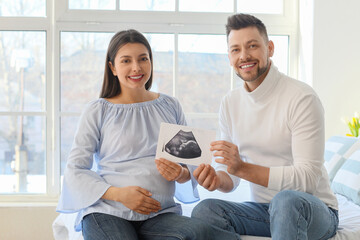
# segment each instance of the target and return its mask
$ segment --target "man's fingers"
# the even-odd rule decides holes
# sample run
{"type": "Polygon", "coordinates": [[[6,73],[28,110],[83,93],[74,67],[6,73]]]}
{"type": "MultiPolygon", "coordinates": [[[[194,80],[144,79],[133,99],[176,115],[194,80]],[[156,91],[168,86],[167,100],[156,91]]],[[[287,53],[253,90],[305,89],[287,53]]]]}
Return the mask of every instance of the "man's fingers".
{"type": "Polygon", "coordinates": [[[225,141],[220,140],[222,141],[215,141],[211,142],[210,146],[212,147],[216,147],[223,146],[225,148],[230,148],[234,146],[235,145],[229,142],[225,141]]]}
{"type": "Polygon", "coordinates": [[[233,159],[237,157],[237,155],[232,155],[231,153],[223,151],[217,151],[213,153],[213,156],[217,159],[222,158],[228,160],[233,159]]]}
{"type": "Polygon", "coordinates": [[[206,179],[206,178],[210,178],[214,177],[212,175],[211,169],[212,170],[210,165],[206,165],[205,167],[198,177],[198,180],[197,178],[198,183],[202,185],[206,179]]]}
{"type": "Polygon", "coordinates": [[[205,164],[200,164],[193,172],[193,176],[194,176],[197,181],[200,174],[203,170],[205,168],[205,164]]]}
{"type": "Polygon", "coordinates": [[[216,188],[217,181],[215,177],[208,189],[209,191],[213,191],[217,189],[216,188]]]}
{"type": "Polygon", "coordinates": [[[204,181],[202,185],[204,188],[208,189],[211,185],[213,183],[214,179],[215,176],[211,177],[207,177],[204,181]]]}
{"type": "Polygon", "coordinates": [[[228,165],[229,163],[227,159],[223,158],[216,158],[215,161],[216,162],[221,164],[228,165]]]}

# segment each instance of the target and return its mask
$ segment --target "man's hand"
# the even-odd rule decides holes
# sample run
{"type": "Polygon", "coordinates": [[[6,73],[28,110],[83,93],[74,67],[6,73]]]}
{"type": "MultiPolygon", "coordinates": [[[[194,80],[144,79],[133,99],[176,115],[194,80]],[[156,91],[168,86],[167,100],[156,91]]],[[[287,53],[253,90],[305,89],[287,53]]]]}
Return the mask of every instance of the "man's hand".
{"type": "Polygon", "coordinates": [[[217,174],[215,170],[212,166],[203,164],[202,163],[199,167],[194,170],[193,175],[197,182],[206,189],[210,191],[213,191],[219,188],[220,184],[220,179],[217,174]]]}
{"type": "Polygon", "coordinates": [[[239,171],[241,170],[242,166],[244,163],[240,157],[239,153],[238,148],[237,146],[229,142],[225,141],[215,141],[211,143],[211,147],[210,150],[213,151],[217,151],[212,156],[219,157],[221,158],[216,158],[215,161],[222,164],[227,165],[227,170],[230,174],[234,175],[238,175],[239,171]]]}
{"type": "Polygon", "coordinates": [[[166,180],[171,181],[176,181],[180,183],[184,183],[190,179],[190,175],[189,170],[185,167],[184,167],[177,163],[161,158],[155,160],[156,166],[159,172],[166,180]]]}
{"type": "Polygon", "coordinates": [[[219,158],[215,158],[215,162],[223,164],[227,166],[227,172],[238,177],[246,180],[253,183],[266,187],[268,187],[269,178],[270,172],[270,168],[263,166],[245,162],[241,159],[238,148],[237,146],[229,142],[225,141],[215,141],[211,143],[210,151],[217,151],[212,155],[219,158]]]}

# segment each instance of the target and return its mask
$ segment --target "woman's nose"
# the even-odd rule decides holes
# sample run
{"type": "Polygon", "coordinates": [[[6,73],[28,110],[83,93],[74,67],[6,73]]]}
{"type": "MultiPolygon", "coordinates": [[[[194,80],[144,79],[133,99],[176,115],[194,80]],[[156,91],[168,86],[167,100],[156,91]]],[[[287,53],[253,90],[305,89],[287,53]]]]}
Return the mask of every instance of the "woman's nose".
{"type": "Polygon", "coordinates": [[[135,72],[140,70],[141,68],[138,62],[134,61],[132,65],[132,70],[135,71],[135,72]]]}

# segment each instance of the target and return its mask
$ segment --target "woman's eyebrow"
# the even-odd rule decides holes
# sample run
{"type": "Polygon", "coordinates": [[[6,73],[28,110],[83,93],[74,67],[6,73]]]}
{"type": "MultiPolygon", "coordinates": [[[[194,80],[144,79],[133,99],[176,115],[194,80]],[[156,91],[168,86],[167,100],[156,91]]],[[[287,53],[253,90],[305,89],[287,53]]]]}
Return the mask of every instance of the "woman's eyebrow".
{"type": "MultiPolygon", "coordinates": [[[[120,58],[130,58],[133,56],[127,55],[124,55],[120,56],[120,58]]],[[[139,57],[144,56],[148,56],[148,54],[147,53],[143,53],[138,56],[139,57]]]]}

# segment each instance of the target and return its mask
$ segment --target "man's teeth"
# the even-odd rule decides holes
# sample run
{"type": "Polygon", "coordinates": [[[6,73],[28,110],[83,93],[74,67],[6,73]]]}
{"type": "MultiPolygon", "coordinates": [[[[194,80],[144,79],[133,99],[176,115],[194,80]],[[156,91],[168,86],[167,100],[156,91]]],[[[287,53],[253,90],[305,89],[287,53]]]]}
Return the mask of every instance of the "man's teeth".
{"type": "Polygon", "coordinates": [[[251,67],[255,65],[256,64],[248,64],[250,65],[245,65],[241,66],[242,69],[245,68],[251,67]]]}

